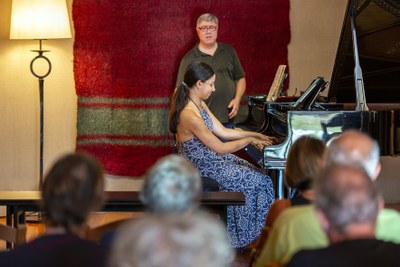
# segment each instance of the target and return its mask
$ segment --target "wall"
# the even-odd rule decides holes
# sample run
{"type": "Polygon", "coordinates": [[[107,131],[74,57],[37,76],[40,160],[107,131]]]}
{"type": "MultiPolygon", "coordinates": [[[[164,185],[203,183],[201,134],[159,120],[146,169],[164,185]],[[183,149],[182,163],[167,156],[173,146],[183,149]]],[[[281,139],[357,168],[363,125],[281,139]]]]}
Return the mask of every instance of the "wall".
{"type": "MultiPolygon", "coordinates": [[[[8,39],[11,9],[11,0],[2,0],[0,4],[0,124],[0,147],[1,151],[0,162],[0,190],[38,190],[39,140],[39,119],[38,80],[31,75],[29,68],[30,61],[36,55],[29,50],[38,49],[38,43],[34,41],[8,39]]],[[[290,13],[292,37],[289,47],[289,59],[290,77],[289,94],[293,93],[295,89],[304,90],[316,76],[323,76],[329,80],[332,70],[343,17],[346,0],[291,0],[291,9],[290,13]]],[[[53,63],[52,73],[45,80],[44,168],[46,172],[56,158],[65,153],[75,149],[76,127],[76,96],[74,88],[73,71],[73,39],[49,40],[44,42],[44,49],[52,50],[47,55],[53,63]]],[[[109,177],[107,181],[107,188],[113,190],[139,188],[140,182],[121,178],[109,177]]],[[[71,9],[72,0],[67,0],[68,5],[71,9]]]]}
{"type": "MultiPolygon", "coordinates": [[[[39,108],[38,81],[31,73],[29,68],[30,62],[37,54],[29,51],[40,47],[38,41],[22,40],[8,40],[9,32],[11,8],[11,0],[0,1],[0,115],[0,123],[1,127],[0,140],[1,157],[0,162],[0,190],[33,190],[38,188],[39,164],[39,108]]],[[[44,108],[45,112],[44,133],[44,167],[46,171],[55,158],[68,151],[74,150],[74,145],[76,133],[76,96],[74,91],[73,70],[73,39],[68,39],[44,41],[44,48],[52,51],[46,54],[51,61],[53,67],[51,73],[45,80],[44,87],[45,103],[44,108]]]]}
{"type": "Polygon", "coordinates": [[[290,85],[289,86],[288,95],[293,95],[297,91],[297,95],[308,87],[313,79],[318,76],[322,76],[329,82],[332,72],[345,11],[346,9],[347,0],[330,0],[326,1],[312,0],[291,0],[291,10],[290,14],[291,26],[291,42],[288,48],[290,85]]]}

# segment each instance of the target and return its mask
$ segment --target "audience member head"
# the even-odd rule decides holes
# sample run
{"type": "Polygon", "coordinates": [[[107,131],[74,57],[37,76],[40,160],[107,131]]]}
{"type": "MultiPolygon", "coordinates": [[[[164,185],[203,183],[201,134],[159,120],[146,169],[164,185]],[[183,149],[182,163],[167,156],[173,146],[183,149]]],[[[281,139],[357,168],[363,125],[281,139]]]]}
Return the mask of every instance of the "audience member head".
{"type": "Polygon", "coordinates": [[[189,100],[190,90],[194,90],[196,83],[200,81],[200,82],[204,83],[215,75],[214,71],[211,66],[203,62],[192,62],[187,68],[184,77],[183,81],[174,92],[172,96],[170,105],[169,124],[169,129],[171,133],[176,134],[177,130],[177,126],[179,122],[179,116],[181,112],[189,100]]]}
{"type": "Polygon", "coordinates": [[[362,166],[373,180],[377,178],[380,172],[381,166],[379,162],[380,151],[378,143],[366,134],[355,130],[349,130],[344,132],[338,137],[332,140],[328,146],[327,155],[327,163],[328,165],[336,163],[343,164],[357,164],[362,166]]]}
{"type": "Polygon", "coordinates": [[[80,153],[73,153],[60,158],[53,166],[45,177],[42,192],[42,204],[46,217],[48,227],[62,227],[68,232],[74,232],[79,231],[86,221],[91,211],[99,209],[103,203],[104,199],[104,179],[102,165],[98,160],[88,154],[80,153]]]}
{"type": "Polygon", "coordinates": [[[295,188],[301,191],[311,189],[313,181],[320,175],[321,168],[322,170],[325,155],[326,145],[322,140],[309,136],[302,136],[294,142],[290,148],[287,160],[285,175],[285,181],[287,186],[291,188],[295,188]]]}
{"type": "Polygon", "coordinates": [[[141,198],[144,203],[150,212],[159,213],[183,213],[197,208],[199,204],[202,190],[202,184],[200,175],[196,168],[191,163],[181,156],[175,155],[169,155],[158,160],[154,166],[149,170],[144,179],[141,191],[141,198]]]}
{"type": "Polygon", "coordinates": [[[229,244],[224,226],[215,218],[204,213],[196,213],[189,215],[176,214],[148,215],[136,220],[132,221],[122,226],[116,238],[111,255],[111,267],[201,267],[203,266],[212,267],[230,266],[233,260],[234,256],[233,250],[229,244]]]}
{"type": "Polygon", "coordinates": [[[356,231],[367,229],[374,235],[374,227],[378,213],[382,205],[382,199],[377,189],[369,176],[361,166],[353,165],[354,166],[333,164],[328,166],[317,180],[315,188],[315,204],[323,227],[327,232],[331,240],[334,241],[332,236],[349,236],[356,231]]]}

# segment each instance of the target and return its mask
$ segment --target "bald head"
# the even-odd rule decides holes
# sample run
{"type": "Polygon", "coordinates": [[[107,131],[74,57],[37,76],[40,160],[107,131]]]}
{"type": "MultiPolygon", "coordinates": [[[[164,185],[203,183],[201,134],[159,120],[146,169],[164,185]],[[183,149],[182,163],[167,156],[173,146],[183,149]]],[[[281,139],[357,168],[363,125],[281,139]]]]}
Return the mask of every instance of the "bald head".
{"type": "Polygon", "coordinates": [[[362,166],[372,179],[376,179],[380,172],[379,155],[380,155],[378,143],[366,134],[355,130],[349,130],[344,132],[338,137],[332,140],[328,147],[327,156],[327,165],[335,164],[335,163],[347,165],[354,165],[354,164],[362,166]]]}

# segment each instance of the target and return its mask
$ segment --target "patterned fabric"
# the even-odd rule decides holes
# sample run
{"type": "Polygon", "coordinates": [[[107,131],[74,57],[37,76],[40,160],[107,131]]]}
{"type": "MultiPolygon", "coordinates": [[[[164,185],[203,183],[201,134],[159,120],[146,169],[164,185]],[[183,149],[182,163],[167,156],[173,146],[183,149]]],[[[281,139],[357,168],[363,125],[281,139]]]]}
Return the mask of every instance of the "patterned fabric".
{"type": "MultiPolygon", "coordinates": [[[[220,191],[229,192],[244,192],[246,203],[244,206],[228,206],[227,227],[228,237],[233,247],[237,248],[246,246],[258,237],[263,226],[270,206],[274,199],[274,193],[271,179],[250,163],[232,154],[220,155],[207,148],[198,138],[194,137],[186,142],[177,142],[178,153],[188,159],[196,166],[203,177],[208,177],[216,179],[221,187],[220,191]]],[[[212,130],[213,125],[210,117],[206,110],[202,107],[201,114],[203,119],[208,129],[212,130]]]]}

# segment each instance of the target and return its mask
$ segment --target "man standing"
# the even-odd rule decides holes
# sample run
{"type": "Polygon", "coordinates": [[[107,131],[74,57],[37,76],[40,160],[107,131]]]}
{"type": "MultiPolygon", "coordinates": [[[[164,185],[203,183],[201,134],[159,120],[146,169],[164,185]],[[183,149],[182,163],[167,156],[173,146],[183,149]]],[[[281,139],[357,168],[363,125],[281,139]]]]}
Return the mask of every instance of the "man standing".
{"type": "Polygon", "coordinates": [[[234,48],[225,43],[217,42],[218,30],[218,18],[211,14],[207,13],[200,16],[197,21],[196,27],[196,31],[200,41],[189,51],[185,55],[181,61],[176,84],[176,88],[181,84],[186,69],[189,64],[195,61],[199,61],[207,63],[212,67],[216,74],[215,92],[211,95],[207,101],[207,105],[220,122],[226,127],[232,128],[234,119],[238,113],[240,106],[240,102],[246,88],[245,74],[234,48]]]}

